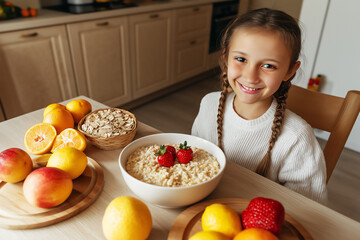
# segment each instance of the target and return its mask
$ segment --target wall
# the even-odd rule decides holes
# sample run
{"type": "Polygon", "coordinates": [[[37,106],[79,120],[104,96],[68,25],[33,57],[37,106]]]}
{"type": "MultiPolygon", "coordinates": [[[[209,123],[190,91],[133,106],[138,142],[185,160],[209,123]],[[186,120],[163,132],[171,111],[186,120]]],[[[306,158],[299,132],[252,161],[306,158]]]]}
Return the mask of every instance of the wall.
{"type": "MultiPolygon", "coordinates": [[[[358,61],[360,54],[360,49],[359,45],[360,39],[360,33],[358,30],[358,24],[360,21],[360,15],[357,13],[360,8],[360,2],[356,0],[328,1],[322,0],[314,1],[308,0],[304,0],[303,8],[300,15],[300,20],[305,24],[304,54],[307,56],[303,58],[307,66],[304,69],[305,79],[309,79],[310,76],[314,77],[318,74],[324,74],[325,80],[321,88],[321,92],[337,96],[344,97],[349,90],[360,90],[360,83],[358,71],[358,61]]],[[[359,116],[346,144],[347,148],[360,152],[360,119],[359,116]]],[[[328,134],[317,130],[316,135],[327,140],[328,134]]],[[[298,85],[306,86],[306,82],[301,81],[298,85]]]]}

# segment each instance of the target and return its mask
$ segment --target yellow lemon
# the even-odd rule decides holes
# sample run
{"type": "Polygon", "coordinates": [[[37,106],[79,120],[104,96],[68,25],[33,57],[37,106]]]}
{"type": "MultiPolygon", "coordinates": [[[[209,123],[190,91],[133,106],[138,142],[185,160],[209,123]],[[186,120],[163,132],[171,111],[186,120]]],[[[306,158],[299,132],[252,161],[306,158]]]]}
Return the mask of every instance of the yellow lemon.
{"type": "Polygon", "coordinates": [[[233,237],[242,230],[240,217],[236,211],[230,207],[223,204],[218,203],[214,203],[206,207],[206,208],[202,216],[201,223],[202,221],[202,227],[204,231],[215,231],[220,232],[224,234],[229,237],[233,237]]]}
{"type": "Polygon", "coordinates": [[[64,105],[57,103],[53,103],[49,105],[44,109],[43,116],[46,117],[44,116],[52,110],[56,108],[60,108],[64,110],[66,109],[64,105]]]}
{"type": "Polygon", "coordinates": [[[66,109],[71,112],[72,115],[76,124],[77,123],[81,120],[82,116],[83,117],[87,114],[91,112],[92,108],[91,104],[87,101],[83,99],[76,99],[66,104],[66,109]]]}
{"type": "Polygon", "coordinates": [[[107,240],[113,240],[117,239],[126,240],[143,240],[147,239],[151,231],[152,225],[152,219],[151,214],[147,206],[140,200],[136,198],[129,196],[121,196],[116,198],[110,202],[106,209],[103,217],[102,224],[103,232],[107,240]]]}
{"type": "Polygon", "coordinates": [[[235,236],[234,240],[279,240],[273,233],[264,229],[256,228],[249,228],[240,232],[235,236]]]}
{"type": "Polygon", "coordinates": [[[75,148],[71,147],[64,147],[54,152],[50,157],[48,161],[46,166],[49,167],[54,167],[62,169],[70,175],[72,179],[74,179],[80,176],[84,171],[87,165],[87,156],[81,151],[75,148]]]}
{"type": "Polygon", "coordinates": [[[190,237],[190,239],[188,240],[231,240],[231,238],[219,232],[213,231],[202,231],[200,232],[199,232],[190,237]]]}

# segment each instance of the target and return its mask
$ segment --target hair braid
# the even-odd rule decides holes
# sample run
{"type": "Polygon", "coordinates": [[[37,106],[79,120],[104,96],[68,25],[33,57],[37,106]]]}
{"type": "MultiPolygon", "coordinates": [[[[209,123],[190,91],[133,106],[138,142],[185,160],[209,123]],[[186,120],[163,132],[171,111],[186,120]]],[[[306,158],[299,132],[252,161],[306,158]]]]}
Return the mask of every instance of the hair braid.
{"type": "Polygon", "coordinates": [[[272,133],[269,141],[269,145],[266,154],[258,165],[255,172],[263,176],[266,176],[271,166],[271,150],[273,149],[274,145],[280,134],[286,108],[286,100],[288,95],[288,91],[291,86],[291,82],[290,81],[286,81],[284,82],[283,82],[278,90],[274,95],[277,100],[278,105],[277,103],[276,111],[274,115],[274,117],[272,129],[272,133]]]}
{"type": "Polygon", "coordinates": [[[221,76],[222,79],[221,84],[222,82],[222,87],[221,96],[219,100],[218,110],[217,119],[217,127],[218,141],[218,145],[222,150],[222,137],[223,117],[225,101],[227,96],[229,85],[228,78],[227,80],[227,75],[224,71],[221,76]]]}

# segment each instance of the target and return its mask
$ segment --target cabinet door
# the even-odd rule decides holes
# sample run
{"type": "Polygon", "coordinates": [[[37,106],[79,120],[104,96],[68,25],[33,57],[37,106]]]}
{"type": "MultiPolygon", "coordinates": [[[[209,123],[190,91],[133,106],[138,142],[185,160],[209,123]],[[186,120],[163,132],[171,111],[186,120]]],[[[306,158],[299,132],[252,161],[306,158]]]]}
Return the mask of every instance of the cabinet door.
{"type": "Polygon", "coordinates": [[[131,100],[129,60],[129,49],[126,34],[128,31],[127,17],[119,17],[93,21],[89,21],[80,23],[69,24],[68,28],[70,43],[73,59],[75,75],[78,86],[79,93],[84,95],[110,106],[118,106],[131,100]]]}
{"type": "Polygon", "coordinates": [[[175,49],[175,69],[174,74],[175,74],[174,78],[176,82],[181,81],[194,76],[203,72],[207,70],[207,56],[209,45],[208,38],[196,38],[192,40],[187,40],[177,43],[175,49]]]}
{"type": "Polygon", "coordinates": [[[0,34],[0,71],[1,75],[0,82],[0,96],[7,119],[44,107],[48,104],[65,100],[76,96],[76,90],[70,56],[65,26],[55,26],[53,27],[40,28],[29,30],[5,33],[0,34]]]}
{"type": "Polygon", "coordinates": [[[172,39],[171,32],[171,11],[164,11],[160,12],[135,15],[129,17],[130,27],[131,59],[133,90],[133,95],[135,99],[165,87],[171,83],[171,43],[172,39]]]}
{"type": "Polygon", "coordinates": [[[3,108],[1,102],[1,98],[0,100],[0,122],[5,120],[5,116],[3,112],[3,108]]]}
{"type": "Polygon", "coordinates": [[[175,27],[175,31],[176,41],[180,40],[189,39],[193,38],[197,36],[202,36],[209,37],[211,24],[212,5],[202,5],[200,6],[196,6],[188,8],[179,9],[175,11],[175,16],[176,22],[175,27]]]}

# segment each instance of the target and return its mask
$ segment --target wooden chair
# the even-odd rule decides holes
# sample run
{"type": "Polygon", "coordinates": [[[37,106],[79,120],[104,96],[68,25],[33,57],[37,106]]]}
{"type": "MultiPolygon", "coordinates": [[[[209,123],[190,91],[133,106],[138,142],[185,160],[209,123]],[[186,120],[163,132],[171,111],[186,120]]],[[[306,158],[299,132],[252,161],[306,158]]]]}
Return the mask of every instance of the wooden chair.
{"type": "Polygon", "coordinates": [[[313,91],[294,85],[292,85],[289,91],[289,96],[287,102],[287,107],[305,120],[314,128],[329,132],[330,135],[324,149],[323,150],[326,162],[327,172],[327,183],[335,167],[350,133],[360,111],[360,91],[351,90],[347,94],[345,98],[343,98],[313,91]]]}

